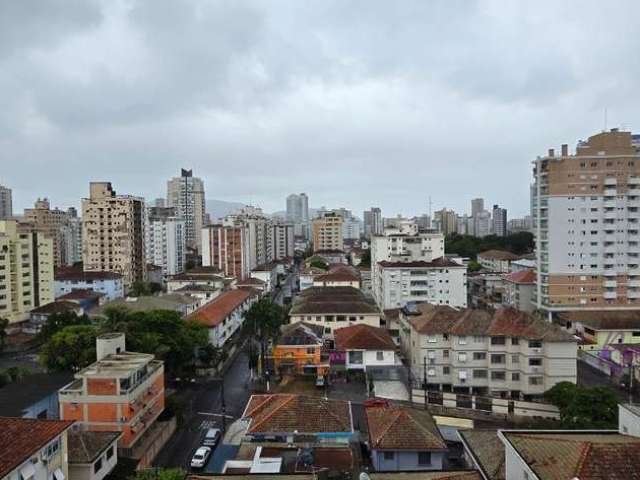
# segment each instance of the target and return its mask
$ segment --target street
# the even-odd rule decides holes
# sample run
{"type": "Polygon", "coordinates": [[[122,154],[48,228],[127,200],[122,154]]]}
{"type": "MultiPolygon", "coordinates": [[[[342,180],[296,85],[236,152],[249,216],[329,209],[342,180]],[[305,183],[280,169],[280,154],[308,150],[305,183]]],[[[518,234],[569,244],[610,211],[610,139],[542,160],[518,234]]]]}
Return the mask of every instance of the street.
{"type": "MultiPolygon", "coordinates": [[[[185,407],[184,422],[176,431],[156,458],[153,466],[164,467],[177,467],[190,470],[189,463],[194,452],[201,444],[202,438],[207,428],[223,428],[222,413],[221,380],[211,380],[206,382],[193,384],[186,387],[193,390],[188,397],[191,402],[185,407]]],[[[224,391],[227,417],[226,422],[227,427],[241,415],[250,395],[248,359],[247,351],[243,350],[236,357],[224,375],[224,391]]],[[[205,468],[200,470],[209,473],[219,472],[226,460],[235,457],[235,447],[224,446],[221,441],[213,452],[205,468]]]]}

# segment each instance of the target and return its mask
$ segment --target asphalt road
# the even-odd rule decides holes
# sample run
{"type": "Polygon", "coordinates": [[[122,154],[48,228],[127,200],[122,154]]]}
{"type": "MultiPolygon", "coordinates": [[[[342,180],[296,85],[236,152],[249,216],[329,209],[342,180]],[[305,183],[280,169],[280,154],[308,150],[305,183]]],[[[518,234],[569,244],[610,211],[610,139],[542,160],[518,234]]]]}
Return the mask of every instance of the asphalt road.
{"type": "MultiPolygon", "coordinates": [[[[192,455],[200,445],[207,428],[223,428],[222,411],[222,380],[211,380],[206,382],[189,385],[184,388],[189,390],[184,422],[176,431],[156,458],[153,466],[164,467],[178,467],[190,471],[189,465],[192,455]]],[[[244,349],[236,357],[224,376],[224,392],[226,408],[226,424],[228,425],[242,414],[250,394],[248,359],[247,353],[244,349]]],[[[235,454],[235,450],[219,445],[214,451],[203,471],[212,472],[235,454]]]]}

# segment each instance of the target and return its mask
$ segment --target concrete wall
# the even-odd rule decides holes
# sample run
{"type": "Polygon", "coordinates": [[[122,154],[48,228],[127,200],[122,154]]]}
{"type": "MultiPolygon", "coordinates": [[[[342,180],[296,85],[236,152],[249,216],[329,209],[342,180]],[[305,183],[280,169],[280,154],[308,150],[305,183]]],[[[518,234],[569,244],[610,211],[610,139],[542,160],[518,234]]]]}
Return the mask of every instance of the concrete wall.
{"type": "Polygon", "coordinates": [[[618,405],[619,419],[619,433],[629,435],[636,437],[640,437],[640,416],[631,412],[628,408],[623,405],[618,405]]]}
{"type": "Polygon", "coordinates": [[[385,460],[383,450],[372,450],[371,454],[373,467],[378,471],[404,471],[427,470],[443,470],[444,456],[446,455],[442,452],[431,452],[431,463],[428,465],[422,465],[418,463],[419,451],[392,451],[393,455],[393,459],[385,460]]]}

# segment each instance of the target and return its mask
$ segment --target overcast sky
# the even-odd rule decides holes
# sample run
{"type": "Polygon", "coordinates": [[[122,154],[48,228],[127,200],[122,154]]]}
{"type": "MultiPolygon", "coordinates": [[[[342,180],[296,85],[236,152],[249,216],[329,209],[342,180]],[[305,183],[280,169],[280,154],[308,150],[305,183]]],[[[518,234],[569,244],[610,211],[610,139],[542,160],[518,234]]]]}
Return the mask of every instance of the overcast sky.
{"type": "Polygon", "coordinates": [[[609,127],[620,126],[640,131],[640,1],[523,2],[293,0],[161,1],[20,0],[0,2],[0,183],[13,188],[16,211],[31,205],[37,196],[48,196],[55,206],[75,205],[88,193],[88,181],[111,181],[118,192],[153,198],[165,195],[166,180],[186,167],[205,180],[207,198],[254,203],[269,211],[282,210],[287,193],[306,191],[312,206],[347,207],[358,213],[373,205],[382,207],[384,215],[425,213],[430,195],[435,209],[446,206],[461,212],[470,210],[469,199],[479,196],[507,207],[511,218],[528,213],[531,160],[549,148],[575,142],[603,129],[606,107],[609,127]]]}

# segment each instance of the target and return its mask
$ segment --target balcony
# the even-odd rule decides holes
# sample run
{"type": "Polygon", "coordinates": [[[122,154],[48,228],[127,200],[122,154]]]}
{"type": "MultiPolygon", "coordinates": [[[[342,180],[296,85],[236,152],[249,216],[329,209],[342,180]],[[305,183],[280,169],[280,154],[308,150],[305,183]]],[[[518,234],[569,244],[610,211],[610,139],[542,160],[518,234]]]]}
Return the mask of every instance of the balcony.
{"type": "Polygon", "coordinates": [[[640,298],[640,291],[634,290],[629,290],[627,293],[626,297],[632,299],[636,299],[640,298]]]}
{"type": "Polygon", "coordinates": [[[640,287],[640,280],[630,280],[627,282],[627,286],[630,287],[640,287]]]}
{"type": "Polygon", "coordinates": [[[610,292],[608,291],[603,293],[603,297],[606,299],[617,299],[617,292],[610,292]]]}
{"type": "Polygon", "coordinates": [[[606,177],[604,180],[604,185],[607,186],[613,186],[617,185],[617,181],[616,177],[606,177]]]}
{"type": "Polygon", "coordinates": [[[617,281],[615,280],[605,280],[603,283],[604,287],[609,288],[613,288],[617,287],[617,281]]]}
{"type": "Polygon", "coordinates": [[[617,195],[617,192],[615,188],[607,188],[605,185],[604,194],[606,196],[613,196],[617,195]]]}

